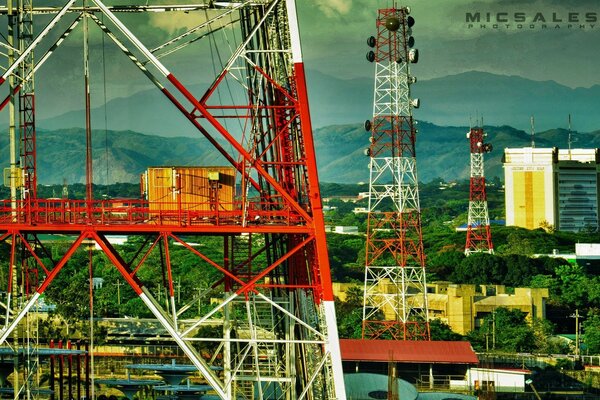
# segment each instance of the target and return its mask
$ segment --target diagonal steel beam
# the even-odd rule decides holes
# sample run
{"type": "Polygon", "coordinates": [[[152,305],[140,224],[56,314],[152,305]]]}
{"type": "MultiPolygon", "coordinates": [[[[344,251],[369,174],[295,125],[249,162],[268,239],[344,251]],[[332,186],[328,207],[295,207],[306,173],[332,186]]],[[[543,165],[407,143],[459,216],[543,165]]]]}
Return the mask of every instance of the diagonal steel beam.
{"type": "Polygon", "coordinates": [[[154,315],[163,327],[171,336],[194,365],[203,375],[214,391],[223,399],[227,398],[223,388],[223,384],[197,352],[182,336],[177,329],[174,322],[137,278],[131,274],[131,270],[109,242],[104,235],[92,231],[91,235],[96,241],[113,264],[138,296],[154,315]]]}
{"type": "Polygon", "coordinates": [[[58,13],[42,31],[38,35],[32,42],[20,55],[13,63],[4,73],[0,78],[0,86],[5,82],[9,75],[13,73],[16,68],[28,57],[34,49],[62,18],[66,14],[69,9],[77,0],[69,0],[58,13]]]}
{"type": "MultiPolygon", "coordinates": [[[[277,193],[281,195],[296,212],[308,223],[312,223],[312,218],[308,213],[298,202],[295,198],[282,187],[276,179],[267,172],[260,161],[252,157],[246,150],[211,113],[209,113],[206,107],[194,96],[187,89],[151,52],[114,14],[114,13],[99,0],[92,0],[111,21],[163,76],[169,80],[175,87],[194,107],[227,141],[270,185],[277,193]]],[[[213,137],[205,130],[201,129],[202,133],[208,137],[213,137]]],[[[200,129],[200,125],[194,125],[200,129]]]]}
{"type": "MultiPolygon", "coordinates": [[[[164,86],[154,74],[149,71],[146,67],[123,43],[99,18],[90,13],[90,17],[99,27],[115,44],[133,63],[139,69],[188,119],[221,154],[224,158],[240,172],[242,172],[241,166],[198,122],[185,108],[164,86]]],[[[260,190],[259,184],[252,178],[248,176],[254,188],[260,190]]]]}
{"type": "Polygon", "coordinates": [[[31,80],[35,73],[45,62],[60,45],[64,41],[80,22],[84,14],[80,14],[68,28],[63,33],[48,50],[40,59],[40,60],[36,62],[34,67],[27,76],[23,77],[21,82],[17,85],[15,87],[9,95],[0,103],[0,112],[8,104],[12,96],[16,95],[20,91],[23,84],[31,80]]]}
{"type": "Polygon", "coordinates": [[[55,267],[50,272],[36,291],[23,307],[19,313],[11,323],[0,331],[0,344],[2,344],[17,326],[22,319],[36,302],[40,296],[54,279],[84,240],[89,237],[89,233],[83,232],[75,241],[67,251],[63,257],[55,267]]]}

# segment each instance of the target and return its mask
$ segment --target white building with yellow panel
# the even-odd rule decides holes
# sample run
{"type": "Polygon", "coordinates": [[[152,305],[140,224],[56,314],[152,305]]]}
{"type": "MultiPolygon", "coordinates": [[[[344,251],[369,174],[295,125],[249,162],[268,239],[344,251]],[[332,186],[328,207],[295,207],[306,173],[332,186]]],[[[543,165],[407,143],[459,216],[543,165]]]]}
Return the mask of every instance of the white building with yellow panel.
{"type": "Polygon", "coordinates": [[[594,230],[598,228],[600,214],[599,205],[599,163],[600,159],[598,149],[569,149],[525,147],[521,148],[505,149],[503,162],[505,171],[505,200],[506,224],[510,226],[518,226],[530,229],[551,225],[560,230],[571,231],[594,230]]]}
{"type": "Polygon", "coordinates": [[[505,171],[505,195],[506,225],[513,226],[518,226],[530,229],[538,228],[545,223],[555,226],[557,222],[554,198],[554,186],[555,166],[558,160],[558,148],[537,148],[527,147],[525,148],[505,149],[503,162],[505,171]]]}

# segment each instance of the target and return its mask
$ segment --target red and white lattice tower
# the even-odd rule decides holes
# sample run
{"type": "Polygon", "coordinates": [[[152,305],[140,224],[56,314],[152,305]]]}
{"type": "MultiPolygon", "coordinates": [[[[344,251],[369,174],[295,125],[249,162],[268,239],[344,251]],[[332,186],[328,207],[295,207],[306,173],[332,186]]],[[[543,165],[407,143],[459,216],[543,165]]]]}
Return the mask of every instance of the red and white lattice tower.
{"type": "MultiPolygon", "coordinates": [[[[13,313],[6,312],[0,328],[0,344],[6,341],[37,301],[78,251],[90,251],[94,242],[129,286],[221,399],[345,399],[343,378],[321,202],[295,0],[277,0],[173,4],[106,6],[102,0],[65,0],[62,8],[45,5],[27,10],[29,16],[38,13],[52,16],[49,21],[4,70],[0,85],[15,79],[19,82],[10,92],[21,91],[50,57],[70,57],[69,52],[55,52],[83,22],[83,36],[87,44],[88,26],[104,36],[173,105],[168,109],[182,115],[235,171],[232,199],[215,204],[217,197],[211,195],[206,201],[171,200],[180,194],[181,176],[174,176],[168,187],[174,195],[162,200],[94,199],[91,190],[86,199],[41,199],[35,196],[0,200],[0,240],[9,243],[10,254],[1,263],[8,266],[1,286],[9,293],[2,301],[13,313]],[[135,31],[138,25],[127,26],[117,15],[121,13],[184,13],[198,17],[198,25],[151,49],[135,31]],[[169,56],[185,47],[195,60],[213,57],[207,46],[193,46],[206,41],[223,44],[217,55],[225,58],[221,68],[207,79],[213,83],[196,94],[169,68],[179,65],[169,56]],[[175,290],[178,263],[171,258],[174,244],[181,245],[195,261],[197,269],[212,280],[194,304],[206,298],[204,310],[180,303],[175,290]],[[11,283],[23,275],[21,259],[33,260],[39,272],[39,281],[30,280],[30,296],[14,301],[20,289],[11,283]],[[142,236],[132,259],[110,243],[106,236],[115,234],[142,236]],[[223,251],[206,254],[186,241],[191,236],[221,241],[223,251]],[[73,239],[67,247],[52,251],[37,237],[42,234],[73,239]],[[160,282],[148,281],[148,275],[139,271],[159,269],[160,282]],[[19,68],[29,59],[35,68],[20,77],[19,68]],[[218,324],[222,335],[214,335],[201,328],[218,324]],[[160,293],[168,293],[168,301],[160,303],[160,293]],[[151,255],[160,261],[159,265],[147,262],[151,255]],[[211,343],[212,354],[206,354],[206,343],[211,343]]],[[[23,151],[26,187],[34,191],[36,175],[34,120],[23,118],[24,139],[34,146],[23,151]]],[[[200,183],[206,191],[219,190],[221,175],[212,173],[200,183]]],[[[91,255],[89,265],[68,265],[95,272],[91,255]]],[[[81,290],[94,292],[90,278],[81,290]]],[[[81,157],[91,164],[88,148],[81,157]]],[[[7,17],[9,9],[0,7],[0,15],[7,17]]],[[[177,22],[177,14],[164,17],[177,22]]],[[[90,295],[90,312],[102,312],[94,309],[90,295]]],[[[11,101],[10,93],[0,110],[11,101]]],[[[33,102],[23,109],[33,111],[33,102]]]]}
{"type": "Polygon", "coordinates": [[[484,143],[484,140],[487,135],[482,128],[471,128],[467,135],[470,145],[470,197],[469,204],[467,233],[465,249],[465,254],[468,255],[479,252],[493,253],[493,246],[490,226],[485,185],[484,162],[484,154],[492,151],[492,145],[488,143],[484,143]]]}
{"type": "Polygon", "coordinates": [[[425,269],[425,259],[423,248],[415,150],[416,130],[411,109],[419,106],[419,100],[410,98],[410,85],[417,81],[410,74],[409,65],[418,61],[418,51],[413,48],[414,40],[411,33],[414,20],[408,7],[380,9],[376,20],[377,36],[368,38],[368,45],[374,48],[367,53],[367,59],[376,63],[373,120],[365,123],[366,130],[370,132],[370,146],[365,152],[370,158],[370,174],[364,291],[363,326],[362,330],[363,338],[387,338],[405,340],[429,340],[429,332],[425,269]]]}

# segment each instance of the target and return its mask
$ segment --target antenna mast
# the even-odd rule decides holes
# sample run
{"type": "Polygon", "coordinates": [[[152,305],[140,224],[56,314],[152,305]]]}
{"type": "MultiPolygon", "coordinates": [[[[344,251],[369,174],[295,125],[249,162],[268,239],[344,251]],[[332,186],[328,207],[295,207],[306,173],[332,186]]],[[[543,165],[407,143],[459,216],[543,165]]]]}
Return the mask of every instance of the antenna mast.
{"type": "Polygon", "coordinates": [[[467,235],[465,249],[465,255],[469,256],[471,253],[482,252],[493,253],[493,246],[489,218],[485,185],[484,164],[484,154],[492,151],[492,145],[488,143],[484,143],[484,139],[487,135],[482,128],[474,127],[467,134],[470,144],[470,163],[471,167],[470,184],[470,195],[468,217],[467,235]]]}
{"type": "Polygon", "coordinates": [[[571,149],[572,142],[571,119],[571,114],[568,114],[568,150],[569,160],[571,160],[571,149]]]}
{"type": "Polygon", "coordinates": [[[365,154],[370,157],[370,175],[365,270],[362,337],[372,339],[430,340],[424,256],[421,229],[421,219],[416,168],[416,123],[413,119],[412,108],[419,108],[419,100],[410,98],[410,86],[416,82],[416,78],[410,75],[409,65],[418,61],[418,51],[414,47],[414,39],[411,35],[414,22],[408,7],[380,9],[376,23],[377,37],[371,36],[366,43],[374,49],[367,53],[367,59],[375,64],[375,87],[373,120],[365,123],[366,130],[370,132],[370,147],[365,150],[365,154]]]}
{"type": "Polygon", "coordinates": [[[531,138],[531,147],[534,148],[535,148],[535,126],[534,118],[533,114],[530,118],[531,134],[530,132],[531,138]]]}

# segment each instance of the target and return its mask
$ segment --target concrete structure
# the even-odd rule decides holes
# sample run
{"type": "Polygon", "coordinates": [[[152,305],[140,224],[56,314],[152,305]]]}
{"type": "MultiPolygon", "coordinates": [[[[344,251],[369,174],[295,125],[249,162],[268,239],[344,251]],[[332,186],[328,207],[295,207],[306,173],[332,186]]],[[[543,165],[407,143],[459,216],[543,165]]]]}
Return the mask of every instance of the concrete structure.
{"type": "Polygon", "coordinates": [[[544,256],[556,258],[562,258],[568,261],[569,263],[578,265],[585,268],[588,272],[595,273],[600,270],[600,243],[575,243],[575,252],[567,253],[561,253],[555,248],[551,254],[537,254],[533,257],[542,257],[544,256]]]}
{"type": "Polygon", "coordinates": [[[358,235],[359,233],[358,226],[335,226],[333,230],[333,232],[340,234],[345,234],[358,235]]]}
{"type": "MultiPolygon", "coordinates": [[[[429,308],[428,319],[440,319],[449,325],[454,332],[464,335],[478,327],[485,317],[498,308],[518,309],[527,314],[527,318],[530,322],[533,318],[544,319],[546,315],[546,301],[550,295],[547,288],[515,288],[512,294],[506,293],[506,287],[502,285],[488,285],[454,284],[447,282],[435,282],[428,285],[428,292],[427,299],[429,308]]],[[[334,295],[342,301],[346,301],[346,293],[350,287],[357,287],[357,284],[345,283],[333,283],[334,295]]],[[[392,290],[393,286],[387,287],[382,281],[380,291],[392,290]]],[[[392,311],[384,308],[383,312],[387,315],[392,315],[392,311]]]]}
{"type": "Polygon", "coordinates": [[[502,307],[510,309],[517,309],[527,314],[527,318],[530,322],[532,318],[544,319],[546,314],[546,301],[550,295],[547,288],[515,288],[513,294],[508,294],[504,285],[487,285],[453,284],[446,282],[436,282],[429,285],[429,301],[430,317],[439,318],[450,326],[452,330],[463,335],[478,327],[485,317],[496,309],[502,307]]]}
{"type": "Polygon", "coordinates": [[[507,225],[511,225],[534,229],[551,225],[557,229],[566,231],[597,230],[599,223],[599,199],[600,195],[598,181],[600,159],[598,149],[527,148],[505,149],[504,157],[505,179],[505,201],[507,225]]]}
{"type": "Polygon", "coordinates": [[[470,368],[466,375],[471,387],[475,388],[475,393],[482,392],[502,392],[523,393],[525,390],[525,383],[526,379],[532,372],[524,369],[499,369],[477,368],[470,368]]]}

